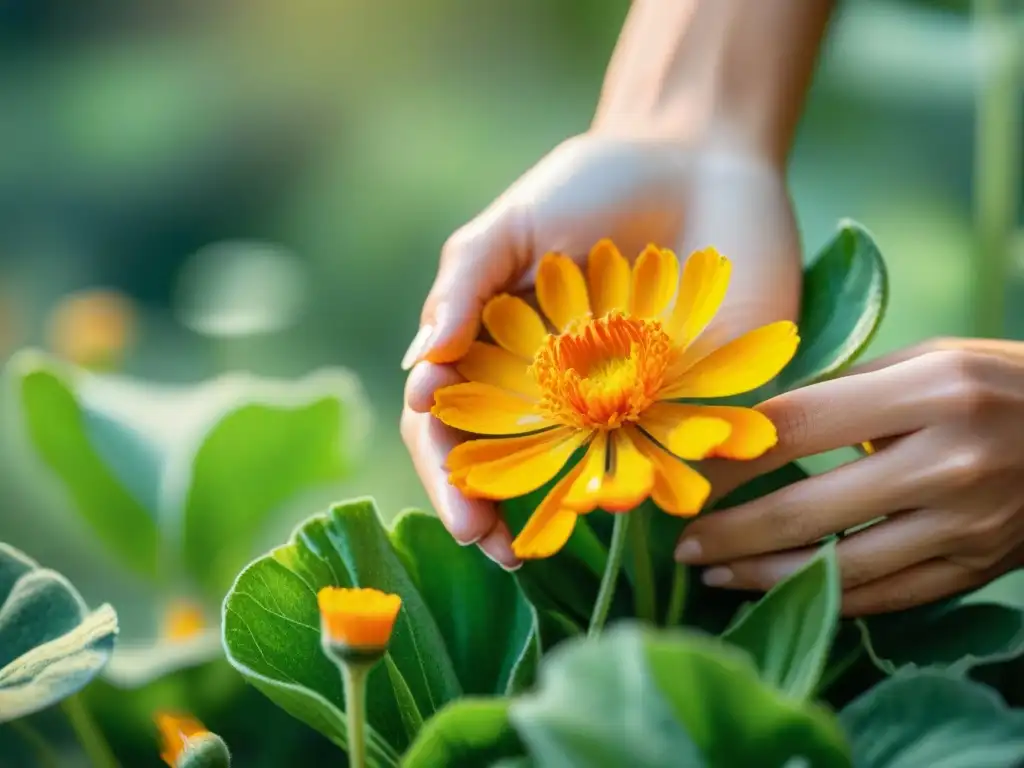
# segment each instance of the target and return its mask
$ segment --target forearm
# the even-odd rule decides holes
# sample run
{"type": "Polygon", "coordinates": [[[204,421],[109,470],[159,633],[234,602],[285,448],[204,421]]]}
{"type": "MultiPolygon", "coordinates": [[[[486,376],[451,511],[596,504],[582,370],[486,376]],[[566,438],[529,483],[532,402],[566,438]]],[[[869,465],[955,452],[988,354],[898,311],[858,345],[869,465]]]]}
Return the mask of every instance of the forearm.
{"type": "Polygon", "coordinates": [[[703,142],[755,153],[773,162],[784,163],[792,141],[834,0],[634,0],[608,69],[593,127],[603,132],[703,142]]]}

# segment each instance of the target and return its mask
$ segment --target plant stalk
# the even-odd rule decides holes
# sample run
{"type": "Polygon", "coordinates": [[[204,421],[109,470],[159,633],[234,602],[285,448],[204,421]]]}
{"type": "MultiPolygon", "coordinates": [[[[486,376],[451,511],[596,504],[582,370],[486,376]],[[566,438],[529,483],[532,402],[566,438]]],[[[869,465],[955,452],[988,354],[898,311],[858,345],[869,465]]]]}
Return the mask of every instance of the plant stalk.
{"type": "Polygon", "coordinates": [[[78,740],[94,768],[121,768],[104,736],[92,717],[80,694],[75,694],[65,699],[60,706],[71,725],[78,740]]]}
{"type": "Polygon", "coordinates": [[[652,623],[656,622],[656,588],[648,538],[651,516],[651,509],[642,507],[628,514],[636,517],[629,526],[633,570],[634,604],[637,618],[652,623]]]}
{"type": "Polygon", "coordinates": [[[594,606],[588,632],[588,637],[596,636],[602,631],[614,597],[621,569],[632,513],[620,513],[614,515],[614,524],[608,559],[594,606]]]}
{"type": "Polygon", "coordinates": [[[687,597],[689,581],[688,566],[678,562],[675,566],[667,613],[665,623],[666,627],[676,627],[682,622],[687,597]]]}
{"type": "Polygon", "coordinates": [[[366,681],[372,665],[361,661],[347,661],[341,665],[342,672],[347,720],[347,735],[349,762],[350,768],[366,768],[366,681]]]}

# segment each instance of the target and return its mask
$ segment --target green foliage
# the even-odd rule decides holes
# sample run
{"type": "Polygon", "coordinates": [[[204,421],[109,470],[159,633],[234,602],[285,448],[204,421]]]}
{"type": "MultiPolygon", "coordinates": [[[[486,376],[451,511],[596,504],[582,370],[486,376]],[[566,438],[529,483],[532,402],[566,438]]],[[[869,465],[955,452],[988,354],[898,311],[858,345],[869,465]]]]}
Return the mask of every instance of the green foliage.
{"type": "Polygon", "coordinates": [[[182,754],[177,758],[175,768],[229,768],[231,762],[229,750],[223,740],[215,734],[207,733],[189,739],[182,754]]]}
{"type": "Polygon", "coordinates": [[[794,698],[805,699],[813,694],[822,674],[838,625],[841,587],[834,543],[823,547],[822,552],[791,577],[780,583],[722,634],[723,639],[747,651],[752,656],[764,681],[794,698]]]}
{"type": "Polygon", "coordinates": [[[91,613],[73,586],[60,574],[42,567],[13,547],[0,543],[0,723],[17,719],[44,709],[75,693],[91,681],[106,665],[110,657],[118,630],[116,613],[109,605],[103,605],[91,613]]]}
{"type": "Polygon", "coordinates": [[[465,698],[447,706],[427,723],[402,759],[402,768],[432,768],[439,765],[448,768],[474,768],[496,761],[522,757],[524,748],[509,718],[509,700],[504,698],[465,698]]]}
{"type": "Polygon", "coordinates": [[[851,738],[856,768],[917,768],[922,765],[937,768],[1019,768],[1024,751],[1024,711],[1009,709],[989,688],[949,673],[932,670],[901,673],[881,683],[854,702],[841,713],[841,723],[851,738]]]}
{"type": "Polygon", "coordinates": [[[539,653],[532,610],[519,593],[512,578],[473,548],[462,548],[447,535],[437,519],[415,511],[403,512],[390,532],[384,528],[373,502],[361,500],[335,506],[329,514],[311,518],[296,530],[290,543],[253,562],[241,573],[224,602],[223,639],[229,660],[249,681],[279,705],[344,748],[346,740],[342,686],[336,668],[320,651],[320,622],[315,593],[325,585],[372,587],[399,594],[404,602],[391,640],[387,663],[374,668],[368,681],[369,758],[377,765],[394,765],[409,740],[396,689],[405,705],[407,688],[419,719],[426,720],[446,704],[466,694],[502,694],[518,690],[531,681],[539,653]]]}

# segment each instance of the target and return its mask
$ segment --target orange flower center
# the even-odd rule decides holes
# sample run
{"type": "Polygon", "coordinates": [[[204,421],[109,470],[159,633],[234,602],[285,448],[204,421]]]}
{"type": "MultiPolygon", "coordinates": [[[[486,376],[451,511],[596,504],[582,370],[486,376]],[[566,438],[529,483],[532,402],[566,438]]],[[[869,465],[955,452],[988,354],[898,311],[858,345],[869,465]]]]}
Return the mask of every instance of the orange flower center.
{"type": "Polygon", "coordinates": [[[638,419],[645,409],[653,403],[662,383],[672,352],[671,340],[658,321],[639,319],[618,311],[614,311],[601,318],[587,320],[557,336],[549,336],[536,355],[530,370],[542,391],[540,407],[552,419],[566,425],[582,429],[613,429],[638,419]]]}

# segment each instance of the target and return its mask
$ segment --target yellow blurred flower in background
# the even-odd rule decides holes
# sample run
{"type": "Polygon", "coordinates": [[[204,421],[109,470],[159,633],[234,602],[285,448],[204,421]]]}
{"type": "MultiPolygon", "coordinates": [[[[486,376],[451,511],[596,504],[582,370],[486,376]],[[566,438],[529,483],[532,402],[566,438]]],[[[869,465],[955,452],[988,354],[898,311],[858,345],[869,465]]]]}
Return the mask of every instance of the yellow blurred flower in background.
{"type": "Polygon", "coordinates": [[[115,367],[134,341],[137,319],[134,304],[127,296],[111,290],[96,289],[74,293],[67,296],[55,307],[49,319],[47,331],[48,345],[58,356],[83,367],[115,367]]]}
{"type": "Polygon", "coordinates": [[[748,408],[675,402],[727,397],[755,389],[775,377],[794,355],[799,341],[795,324],[784,321],[758,328],[714,350],[697,340],[716,314],[727,292],[731,263],[711,247],[691,254],[681,272],[676,254],[650,244],[631,267],[612,242],[603,239],[589,254],[586,275],[567,255],[547,254],[538,267],[536,297],[547,322],[523,299],[506,294],[495,297],[483,309],[483,325],[496,344],[478,341],[456,367],[468,381],[438,390],[432,413],[450,427],[488,437],[462,443],[448,454],[449,481],[469,496],[501,500],[523,495],[554,479],[577,450],[586,446],[585,457],[553,487],[513,543],[514,554],[523,559],[551,556],[567,542],[578,516],[599,508],[612,512],[627,512],[650,496],[665,512],[686,517],[698,513],[711,493],[708,481],[684,462],[709,458],[754,459],[776,444],[776,430],[765,415],[748,408]]]}
{"type": "Polygon", "coordinates": [[[203,724],[191,716],[159,711],[154,717],[161,739],[161,759],[169,766],[175,768],[178,764],[179,759],[191,743],[211,734],[203,724]]]}

